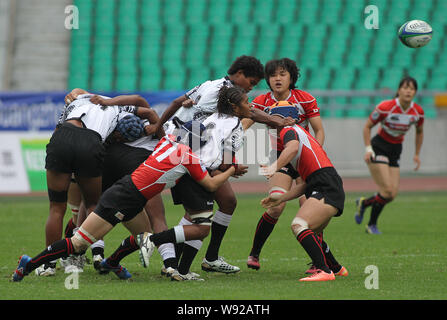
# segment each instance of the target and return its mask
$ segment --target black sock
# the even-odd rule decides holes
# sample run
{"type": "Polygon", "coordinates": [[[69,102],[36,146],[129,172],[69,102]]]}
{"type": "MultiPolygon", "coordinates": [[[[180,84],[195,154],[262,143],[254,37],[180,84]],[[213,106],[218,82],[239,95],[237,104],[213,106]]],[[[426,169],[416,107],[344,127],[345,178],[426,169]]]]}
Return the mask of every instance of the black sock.
{"type": "Polygon", "coordinates": [[[177,269],[178,267],[178,263],[177,258],[167,258],[167,259],[163,261],[164,267],[167,268],[172,267],[170,268],[177,269]]]}
{"type": "Polygon", "coordinates": [[[377,194],[376,194],[372,195],[372,196],[368,198],[363,200],[362,205],[363,208],[366,208],[370,206],[375,202],[375,197],[376,199],[377,194]]]}
{"type": "Polygon", "coordinates": [[[73,235],[73,231],[76,227],[76,226],[73,221],[73,218],[71,218],[68,222],[65,228],[64,233],[65,238],[71,238],[73,235]]]}
{"type": "Polygon", "coordinates": [[[375,198],[375,202],[372,205],[371,213],[369,222],[368,223],[369,226],[373,225],[377,225],[378,218],[384,207],[390,200],[383,197],[379,194],[377,194],[375,198]]]}
{"type": "Polygon", "coordinates": [[[208,247],[206,252],[205,257],[208,261],[214,261],[218,259],[218,253],[221,245],[222,239],[223,239],[225,234],[228,227],[215,222],[212,222],[211,227],[211,236],[208,247]]]}
{"type": "Polygon", "coordinates": [[[252,256],[259,257],[261,251],[263,246],[273,230],[278,220],[273,218],[265,212],[264,213],[259,220],[257,225],[250,254],[252,256]]]}
{"type": "Polygon", "coordinates": [[[162,244],[167,243],[176,243],[176,237],[174,228],[171,228],[171,229],[154,234],[150,236],[150,239],[157,247],[162,244]]]}
{"type": "Polygon", "coordinates": [[[178,262],[183,252],[184,244],[185,243],[175,243],[174,245],[176,257],[178,262]]]}
{"type": "Polygon", "coordinates": [[[178,270],[180,274],[185,275],[190,272],[189,271],[192,263],[198,251],[197,249],[187,244],[184,244],[182,257],[181,258],[178,265],[178,270]]]}
{"type": "Polygon", "coordinates": [[[332,273],[326,261],[325,256],[317,238],[313,231],[309,229],[305,229],[298,234],[297,239],[303,247],[312,260],[314,266],[318,269],[320,269],[328,273],[332,273]]]}
{"type": "Polygon", "coordinates": [[[61,258],[65,258],[74,253],[73,245],[70,238],[66,238],[61,240],[57,241],[49,246],[38,255],[31,259],[29,263],[26,266],[26,271],[25,269],[26,275],[43,264],[47,264],[54,260],[61,258]]]}
{"type": "Polygon", "coordinates": [[[336,272],[340,271],[341,267],[341,266],[335,258],[332,253],[329,247],[325,241],[323,239],[322,243],[321,247],[322,247],[326,260],[327,264],[332,271],[336,273],[336,272]]]}
{"type": "Polygon", "coordinates": [[[138,244],[137,244],[133,235],[132,235],[127,238],[123,240],[121,244],[109,258],[107,258],[107,263],[110,265],[115,267],[118,266],[121,260],[128,255],[138,250],[139,248],[138,244]]]}

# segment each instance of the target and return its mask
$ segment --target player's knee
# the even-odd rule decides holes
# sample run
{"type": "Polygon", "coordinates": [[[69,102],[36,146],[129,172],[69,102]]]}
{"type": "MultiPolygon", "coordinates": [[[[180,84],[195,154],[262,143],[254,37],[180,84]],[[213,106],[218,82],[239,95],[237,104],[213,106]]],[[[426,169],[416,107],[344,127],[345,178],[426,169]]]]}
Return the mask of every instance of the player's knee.
{"type": "Polygon", "coordinates": [[[291,225],[291,229],[295,237],[296,237],[303,231],[309,228],[309,226],[307,222],[303,219],[299,217],[295,217],[292,221],[291,225]]]}
{"type": "Polygon", "coordinates": [[[77,253],[84,253],[90,246],[92,244],[97,241],[96,239],[81,226],[76,232],[74,236],[71,239],[73,246],[74,252],[77,253]]]}
{"type": "Polygon", "coordinates": [[[223,212],[224,213],[229,214],[231,215],[235,210],[237,206],[237,200],[235,196],[233,195],[234,196],[224,197],[226,198],[222,201],[219,201],[218,203],[219,207],[219,211],[223,212]]]}

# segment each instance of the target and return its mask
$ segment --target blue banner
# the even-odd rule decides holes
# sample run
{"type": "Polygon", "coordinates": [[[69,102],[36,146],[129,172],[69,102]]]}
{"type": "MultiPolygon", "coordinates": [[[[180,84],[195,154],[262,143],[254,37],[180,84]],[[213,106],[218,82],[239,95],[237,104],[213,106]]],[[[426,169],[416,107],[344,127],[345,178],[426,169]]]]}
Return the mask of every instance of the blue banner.
{"type": "MultiPolygon", "coordinates": [[[[0,93],[0,130],[7,131],[50,131],[54,130],[60,114],[64,107],[64,97],[69,92],[61,92],[13,93],[0,93]]],[[[176,98],[184,94],[186,91],[168,91],[166,92],[146,92],[134,93],[140,95],[146,99],[160,116],[167,106],[176,98]]],[[[121,94],[116,92],[98,94],[113,97],[121,94]]]]}

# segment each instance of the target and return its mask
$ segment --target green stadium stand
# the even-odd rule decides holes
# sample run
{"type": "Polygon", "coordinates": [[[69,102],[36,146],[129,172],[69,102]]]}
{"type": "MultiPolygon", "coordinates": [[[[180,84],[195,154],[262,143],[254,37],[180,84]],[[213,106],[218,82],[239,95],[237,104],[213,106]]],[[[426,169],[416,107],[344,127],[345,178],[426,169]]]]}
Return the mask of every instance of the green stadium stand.
{"type": "MultiPolygon", "coordinates": [[[[206,80],[224,76],[231,62],[242,54],[257,56],[263,63],[275,58],[288,57],[297,61],[302,73],[299,86],[311,90],[378,90],[386,88],[394,91],[403,75],[407,74],[417,79],[420,89],[437,90],[447,90],[447,80],[443,71],[447,69],[447,39],[447,24],[444,16],[447,11],[447,1],[435,0],[246,0],[73,0],[80,11],[80,28],[72,30],[68,87],[84,87],[100,91],[176,90],[187,89],[206,80]],[[397,30],[405,22],[412,19],[423,19],[433,26],[433,39],[426,47],[415,49],[405,47],[397,38],[397,30]],[[367,29],[363,26],[366,14],[364,10],[367,5],[376,5],[379,9],[379,30],[367,29]]],[[[337,97],[333,99],[320,99],[323,105],[333,100],[340,109],[325,112],[333,116],[363,116],[383,97],[378,96],[372,98],[352,97],[337,97]]],[[[429,108],[427,116],[436,115],[432,97],[423,97],[424,108],[429,108]]],[[[257,89],[268,90],[266,82],[262,80],[257,89]]]]}

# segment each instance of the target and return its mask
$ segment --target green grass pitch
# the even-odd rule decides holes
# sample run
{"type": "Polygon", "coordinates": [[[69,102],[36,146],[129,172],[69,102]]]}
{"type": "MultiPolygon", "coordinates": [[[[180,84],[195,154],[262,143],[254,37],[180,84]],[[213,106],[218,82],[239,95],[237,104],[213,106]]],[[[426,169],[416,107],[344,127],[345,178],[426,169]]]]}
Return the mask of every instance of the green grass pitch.
{"type": "MultiPolygon", "coordinates": [[[[379,221],[379,226],[383,234],[379,236],[365,234],[364,225],[356,225],[353,218],[354,210],[354,200],[359,194],[348,194],[344,214],[338,218],[334,218],[325,232],[325,238],[335,256],[349,271],[350,276],[323,283],[302,283],[297,280],[304,275],[309,259],[290,231],[290,223],[298,207],[297,202],[289,203],[276,226],[261,255],[261,268],[258,272],[247,268],[245,262],[250,249],[256,224],[263,210],[259,204],[262,195],[239,195],[237,210],[225,237],[220,254],[231,263],[241,267],[241,272],[233,275],[209,274],[201,270],[200,266],[208,241],[204,245],[193,263],[192,270],[201,274],[206,281],[177,283],[160,276],[161,260],[159,254],[155,252],[148,269],[141,267],[136,253],[125,258],[122,263],[134,275],[130,281],[121,281],[114,274],[100,275],[95,272],[92,265],[87,265],[79,276],[77,289],[66,289],[65,282],[68,275],[59,269],[55,277],[40,278],[32,274],[19,283],[13,283],[9,281],[20,254],[36,255],[44,249],[44,228],[48,212],[47,198],[32,197],[24,198],[0,198],[0,261],[0,300],[17,300],[69,300],[112,299],[141,300],[304,300],[316,299],[330,300],[447,300],[446,234],[447,216],[446,193],[402,193],[386,207],[379,221]],[[370,265],[378,267],[378,289],[367,288],[369,273],[364,272],[370,265]]],[[[111,254],[128,233],[124,226],[119,225],[105,237],[106,255],[111,254]]],[[[181,219],[182,207],[172,205],[171,196],[165,196],[165,203],[168,222],[171,227],[181,219]]],[[[70,217],[67,212],[65,222],[70,217]]],[[[365,220],[370,216],[368,211],[365,220]]]]}

